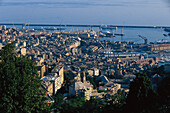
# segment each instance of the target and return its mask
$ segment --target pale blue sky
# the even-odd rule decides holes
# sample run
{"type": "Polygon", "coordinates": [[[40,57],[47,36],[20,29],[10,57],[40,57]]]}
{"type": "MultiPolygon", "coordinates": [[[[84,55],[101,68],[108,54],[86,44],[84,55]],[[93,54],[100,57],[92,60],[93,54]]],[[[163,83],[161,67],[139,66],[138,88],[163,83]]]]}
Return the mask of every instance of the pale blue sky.
{"type": "Polygon", "coordinates": [[[170,25],[170,10],[169,6],[170,0],[0,0],[0,22],[19,22],[42,23],[54,23],[77,24],[116,24],[123,25],[121,24],[130,25],[170,25]]]}

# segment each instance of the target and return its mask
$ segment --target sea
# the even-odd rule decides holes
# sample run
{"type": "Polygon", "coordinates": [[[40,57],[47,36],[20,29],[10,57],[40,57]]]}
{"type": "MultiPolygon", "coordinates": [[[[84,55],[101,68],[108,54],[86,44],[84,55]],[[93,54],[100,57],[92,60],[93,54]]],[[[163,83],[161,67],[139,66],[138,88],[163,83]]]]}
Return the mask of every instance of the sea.
{"type": "MultiPolygon", "coordinates": [[[[75,25],[82,24],[84,25],[89,24],[106,25],[110,25],[135,26],[170,26],[170,0],[0,0],[0,23],[26,23],[57,24],[77,24],[75,25]]],[[[160,40],[165,40],[170,41],[170,36],[165,36],[162,34],[169,34],[162,28],[123,28],[123,31],[125,35],[124,37],[117,36],[113,38],[107,37],[101,40],[122,41],[133,41],[137,43],[143,43],[144,41],[138,35],[143,36],[147,38],[149,42],[154,42],[160,40]]],[[[114,32],[120,33],[122,28],[119,28],[114,32]]],[[[87,27],[83,29],[88,29],[87,27]]]]}

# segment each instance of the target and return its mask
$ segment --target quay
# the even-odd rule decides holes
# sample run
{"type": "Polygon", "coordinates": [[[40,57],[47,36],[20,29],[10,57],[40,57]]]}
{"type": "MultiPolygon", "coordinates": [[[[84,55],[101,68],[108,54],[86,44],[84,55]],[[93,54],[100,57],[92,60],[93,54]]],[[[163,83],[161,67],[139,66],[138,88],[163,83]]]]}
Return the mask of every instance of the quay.
{"type": "MultiPolygon", "coordinates": [[[[87,24],[89,25],[85,25],[81,24],[83,25],[77,24],[78,25],[74,24],[34,24],[20,23],[0,23],[0,25],[9,25],[22,26],[22,27],[25,26],[49,26],[64,27],[99,27],[99,28],[103,26],[101,25],[96,25],[98,24],[94,25],[87,24]]],[[[139,25],[135,26],[131,26],[127,25],[129,26],[119,25],[109,25],[107,26],[117,27],[132,28],[170,28],[170,26],[137,26],[139,25]]]]}

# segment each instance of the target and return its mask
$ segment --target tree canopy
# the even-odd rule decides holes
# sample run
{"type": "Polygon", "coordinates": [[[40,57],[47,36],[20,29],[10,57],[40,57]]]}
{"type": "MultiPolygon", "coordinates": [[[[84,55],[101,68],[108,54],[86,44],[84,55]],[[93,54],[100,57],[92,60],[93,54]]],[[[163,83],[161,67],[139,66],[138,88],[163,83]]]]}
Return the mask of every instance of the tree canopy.
{"type": "Polygon", "coordinates": [[[159,104],[159,110],[164,113],[168,112],[166,113],[170,112],[170,75],[166,77],[161,81],[161,82],[158,87],[157,92],[158,92],[159,104]]]}
{"type": "Polygon", "coordinates": [[[150,110],[153,110],[153,106],[155,103],[156,95],[154,91],[153,92],[153,88],[150,80],[146,74],[139,73],[136,77],[136,78],[133,82],[132,81],[130,85],[130,89],[127,99],[126,111],[127,110],[132,113],[148,113],[153,112],[150,110]]]}
{"type": "Polygon", "coordinates": [[[6,113],[13,112],[45,112],[47,109],[46,105],[44,102],[43,98],[44,96],[41,90],[41,82],[38,76],[36,68],[33,63],[34,62],[30,61],[27,57],[17,57],[14,46],[13,44],[8,44],[2,49],[1,54],[0,71],[0,93],[1,91],[0,100],[1,98],[0,105],[0,111],[1,113],[6,112],[6,113]]]}

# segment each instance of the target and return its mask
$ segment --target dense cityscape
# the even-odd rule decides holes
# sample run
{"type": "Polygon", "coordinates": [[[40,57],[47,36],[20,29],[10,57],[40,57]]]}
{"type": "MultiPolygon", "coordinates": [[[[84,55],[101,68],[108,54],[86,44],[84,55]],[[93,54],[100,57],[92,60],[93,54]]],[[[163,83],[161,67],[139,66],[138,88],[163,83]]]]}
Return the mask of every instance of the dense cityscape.
{"type": "MultiPolygon", "coordinates": [[[[4,25],[0,27],[0,39],[1,63],[6,62],[3,53],[7,51],[5,48],[10,44],[14,45],[14,52],[17,58],[27,58],[33,63],[37,70],[37,74],[41,84],[40,88],[46,98],[45,102],[51,111],[40,111],[43,112],[67,112],[83,112],[87,113],[91,112],[95,113],[104,112],[126,112],[137,113],[140,111],[141,113],[164,112],[164,113],[169,111],[169,92],[164,93],[165,97],[164,98],[160,97],[162,93],[158,92],[159,91],[169,90],[169,81],[164,89],[160,89],[162,81],[166,79],[169,80],[170,66],[170,42],[166,41],[149,43],[146,37],[139,35],[144,41],[144,43],[137,43],[129,41],[110,41],[106,40],[100,41],[104,37],[108,37],[112,38],[116,35],[124,36],[123,32],[119,34],[106,31],[110,26],[100,26],[101,31],[97,32],[90,27],[89,30],[65,31],[59,27],[57,32],[50,29],[31,29],[25,26],[21,28],[9,27],[4,25]],[[154,97],[156,95],[154,99],[155,103],[150,103],[149,108],[145,107],[144,102],[150,102],[148,98],[154,97]],[[131,100],[134,102],[140,100],[135,110],[132,110],[136,103],[132,104],[129,100],[133,97],[138,100],[131,100]],[[165,99],[167,101],[160,104],[158,99],[165,99]],[[139,85],[135,84],[138,80],[143,80],[139,85]],[[146,96],[136,96],[131,93],[142,95],[148,95],[146,96]],[[154,92],[151,96],[149,92],[154,92]],[[141,79],[142,77],[146,77],[145,79],[141,79]],[[140,89],[140,92],[135,90],[140,89]],[[145,97],[142,102],[142,97],[145,97]],[[153,104],[157,103],[157,105],[153,104]]],[[[1,88],[3,87],[1,80],[1,88]]],[[[5,89],[1,89],[2,92],[5,89]]],[[[7,102],[4,99],[3,102],[7,102]]]]}

